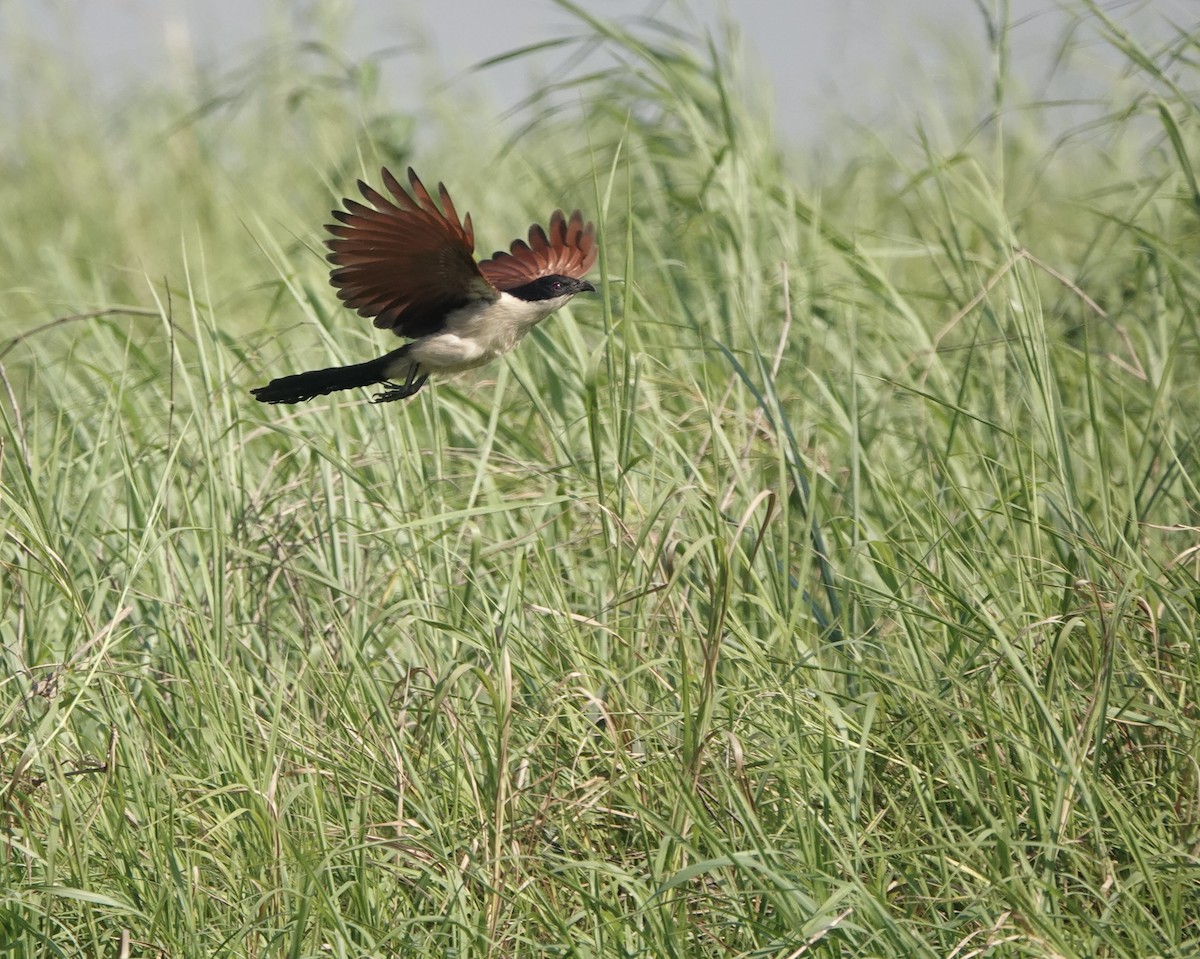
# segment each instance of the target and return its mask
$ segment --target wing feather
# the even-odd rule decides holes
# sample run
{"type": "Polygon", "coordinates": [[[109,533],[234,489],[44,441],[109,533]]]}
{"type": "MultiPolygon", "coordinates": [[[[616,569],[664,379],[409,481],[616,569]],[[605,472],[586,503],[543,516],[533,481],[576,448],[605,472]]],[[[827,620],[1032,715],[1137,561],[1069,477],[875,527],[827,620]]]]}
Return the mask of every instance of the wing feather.
{"type": "Polygon", "coordinates": [[[594,266],[598,253],[593,222],[584,223],[581,211],[575,210],[568,220],[561,209],[551,215],[548,232],[537,223],[530,227],[527,241],[520,239],[513,241],[508,252],[497,251],[490,258],[479,263],[478,267],[483,277],[497,289],[503,291],[517,288],[542,276],[561,275],[580,279],[594,266]]]}
{"type": "Polygon", "coordinates": [[[369,206],[351,198],[343,199],[344,209],[331,212],[339,223],[327,225],[331,282],[346,305],[365,317],[373,317],[376,327],[390,328],[400,336],[417,337],[436,331],[447,313],[475,299],[493,299],[499,294],[474,261],[474,233],[469,215],[461,221],[444,185],[437,184],[441,209],[411,168],[407,169],[411,195],[385,167],[380,174],[390,198],[360,180],[357,187],[369,206]]]}

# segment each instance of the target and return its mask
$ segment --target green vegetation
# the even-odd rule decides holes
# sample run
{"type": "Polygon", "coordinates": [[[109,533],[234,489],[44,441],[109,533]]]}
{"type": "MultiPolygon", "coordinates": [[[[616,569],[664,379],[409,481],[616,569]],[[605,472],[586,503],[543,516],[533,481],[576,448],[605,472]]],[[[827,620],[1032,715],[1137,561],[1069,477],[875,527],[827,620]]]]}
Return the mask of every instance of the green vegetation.
{"type": "Polygon", "coordinates": [[[1200,518],[1197,514],[1200,327],[1200,34],[1151,48],[1081,2],[1077,10],[1125,72],[1099,95],[1105,114],[1064,130],[1055,108],[1028,103],[1005,68],[1006,32],[938,124],[843,139],[844,168],[803,174],[749,101],[734,51],[642,24],[631,33],[566,5],[581,33],[621,59],[529,106],[527,138],[505,141],[525,120],[471,124],[471,107],[415,123],[383,97],[376,63],[348,64],[338,49],[282,44],[237,75],[194,76],[105,105],[78,74],[25,41],[5,39],[23,86],[6,91],[0,162],[0,657],[0,954],[17,956],[1146,957],[1200,955],[1200,518]],[[603,225],[602,293],[546,322],[508,361],[380,409],[348,393],[293,408],[261,408],[246,391],[282,373],[369,357],[392,344],[339,306],[325,279],[320,223],[357,177],[411,162],[476,215],[487,252],[556,203],[583,207],[603,225]]]}

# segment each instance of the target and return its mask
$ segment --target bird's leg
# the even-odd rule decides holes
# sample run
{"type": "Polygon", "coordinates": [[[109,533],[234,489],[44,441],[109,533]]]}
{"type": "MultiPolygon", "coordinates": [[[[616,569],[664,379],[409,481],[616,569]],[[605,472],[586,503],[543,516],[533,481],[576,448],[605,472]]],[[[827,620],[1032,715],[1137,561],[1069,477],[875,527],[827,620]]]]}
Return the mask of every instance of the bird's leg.
{"type": "Polygon", "coordinates": [[[418,375],[419,367],[415,365],[410,370],[407,380],[403,385],[387,381],[382,384],[389,389],[384,392],[375,395],[372,399],[372,403],[382,403],[405,399],[413,395],[420,390],[428,378],[428,373],[418,375]]]}

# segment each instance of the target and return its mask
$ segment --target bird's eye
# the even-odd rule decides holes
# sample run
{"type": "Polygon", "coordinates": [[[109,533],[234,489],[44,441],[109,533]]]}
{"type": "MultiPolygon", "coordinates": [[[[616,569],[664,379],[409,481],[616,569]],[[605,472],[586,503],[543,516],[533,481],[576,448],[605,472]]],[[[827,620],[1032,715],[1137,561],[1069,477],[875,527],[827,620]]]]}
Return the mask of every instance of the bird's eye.
{"type": "Polygon", "coordinates": [[[562,281],[554,281],[553,286],[553,290],[556,292],[560,292],[566,287],[562,281]]]}

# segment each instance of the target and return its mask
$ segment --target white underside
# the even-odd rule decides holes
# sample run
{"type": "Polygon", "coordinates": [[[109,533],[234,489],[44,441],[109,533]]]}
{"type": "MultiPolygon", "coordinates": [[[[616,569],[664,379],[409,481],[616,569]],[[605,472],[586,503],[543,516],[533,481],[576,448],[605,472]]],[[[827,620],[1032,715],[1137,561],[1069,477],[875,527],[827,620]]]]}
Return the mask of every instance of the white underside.
{"type": "Polygon", "coordinates": [[[497,300],[471,304],[448,315],[443,331],[414,340],[406,352],[387,372],[391,378],[404,378],[415,361],[423,372],[456,372],[479,367],[509,351],[538,323],[565,304],[572,297],[566,296],[531,302],[501,292],[497,300]]]}

